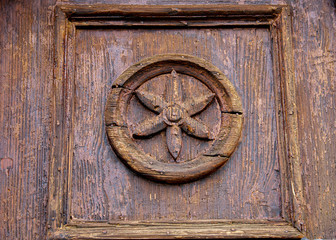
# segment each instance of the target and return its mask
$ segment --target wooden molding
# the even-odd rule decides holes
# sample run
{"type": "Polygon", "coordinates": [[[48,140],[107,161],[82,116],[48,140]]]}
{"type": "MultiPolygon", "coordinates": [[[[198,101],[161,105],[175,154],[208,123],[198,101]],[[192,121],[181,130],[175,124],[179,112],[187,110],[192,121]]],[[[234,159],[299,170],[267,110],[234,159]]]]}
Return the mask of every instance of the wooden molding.
{"type": "Polygon", "coordinates": [[[49,237],[53,239],[197,239],[223,239],[246,238],[283,238],[290,239],[301,238],[304,236],[286,222],[264,221],[231,221],[211,220],[209,221],[168,222],[140,222],[112,223],[84,222],[76,224],[69,224],[61,230],[50,233],[49,237]]]}
{"type": "MultiPolygon", "coordinates": [[[[297,132],[297,113],[295,99],[295,85],[293,69],[292,41],[290,11],[288,6],[276,5],[272,6],[258,5],[226,5],[154,6],[84,5],[58,5],[55,9],[56,22],[55,31],[55,58],[54,65],[52,121],[53,141],[51,153],[49,187],[48,228],[48,239],[168,239],[183,238],[194,239],[211,237],[212,238],[301,238],[302,234],[297,229],[301,230],[301,223],[304,218],[302,209],[305,205],[303,196],[297,132]],[[94,28],[97,27],[106,28],[150,27],[167,28],[174,27],[178,28],[199,27],[269,27],[273,42],[272,48],[274,60],[275,88],[276,97],[278,137],[279,143],[282,202],[282,214],[284,221],[275,223],[267,221],[247,221],[230,222],[223,220],[203,222],[169,223],[155,222],[143,224],[139,223],[124,222],[120,223],[76,222],[70,219],[71,202],[69,198],[71,192],[73,139],[72,132],[74,104],[73,99],[68,97],[68,93],[74,93],[74,50],[76,28],[94,28]]],[[[113,89],[118,92],[118,87],[113,89]]]]}

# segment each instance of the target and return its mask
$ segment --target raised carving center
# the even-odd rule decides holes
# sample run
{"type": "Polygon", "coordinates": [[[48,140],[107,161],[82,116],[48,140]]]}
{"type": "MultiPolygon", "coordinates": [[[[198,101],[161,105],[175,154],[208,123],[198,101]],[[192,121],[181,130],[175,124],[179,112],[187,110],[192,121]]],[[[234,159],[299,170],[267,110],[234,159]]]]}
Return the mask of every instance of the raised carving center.
{"type": "Polygon", "coordinates": [[[117,78],[113,85],[118,87],[112,89],[106,104],[105,119],[107,134],[115,152],[132,170],[149,178],[169,183],[183,183],[197,179],[213,172],[227,161],[239,142],[243,120],[241,103],[233,85],[219,69],[202,59],[187,55],[173,54],[153,56],[133,65],[117,78]]]}
{"type": "Polygon", "coordinates": [[[136,90],[135,93],[141,103],[150,110],[158,114],[158,115],[150,119],[140,123],[133,129],[133,136],[138,137],[145,136],[149,136],[165,129],[167,129],[167,145],[170,152],[174,159],[178,158],[182,145],[182,130],[191,136],[212,141],[213,137],[212,129],[200,121],[193,118],[193,115],[200,113],[211,103],[215,96],[214,93],[203,95],[197,98],[190,98],[186,101],[182,101],[182,81],[176,71],[172,69],[171,76],[166,87],[167,93],[167,99],[162,98],[160,95],[152,94],[151,92],[136,90]]]}
{"type": "Polygon", "coordinates": [[[166,108],[165,114],[168,120],[172,122],[176,122],[182,119],[183,115],[183,109],[178,105],[173,105],[166,108]]]}

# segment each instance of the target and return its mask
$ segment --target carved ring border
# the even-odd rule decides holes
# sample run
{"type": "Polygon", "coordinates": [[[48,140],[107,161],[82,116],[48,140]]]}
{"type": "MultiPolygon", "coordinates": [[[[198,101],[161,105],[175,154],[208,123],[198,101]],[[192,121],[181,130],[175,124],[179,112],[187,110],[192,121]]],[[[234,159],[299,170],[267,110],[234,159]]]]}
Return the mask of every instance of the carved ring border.
{"type": "MultiPolygon", "coordinates": [[[[234,87],[224,74],[216,67],[202,59],[190,55],[172,54],[165,54],[147,58],[131,66],[117,78],[108,97],[105,113],[105,121],[107,133],[111,144],[117,155],[133,170],[148,178],[169,183],[182,183],[192,181],[207,175],[216,170],[226,162],[236,147],[239,141],[241,133],[243,120],[241,100],[234,87]],[[202,69],[207,76],[193,76],[200,80],[215,92],[217,96],[220,94],[229,102],[229,107],[223,106],[223,101],[220,100],[221,112],[221,118],[223,123],[223,114],[230,113],[231,119],[229,130],[222,127],[210,149],[204,153],[189,161],[178,164],[172,164],[159,162],[151,156],[141,151],[132,140],[128,131],[124,113],[131,95],[134,90],[147,80],[155,76],[171,71],[169,67],[165,68],[166,65],[173,66],[175,65],[174,69],[179,68],[182,70],[190,67],[202,69]],[[209,82],[209,76],[212,78],[209,82]]],[[[186,74],[193,75],[192,70],[186,74]]]]}

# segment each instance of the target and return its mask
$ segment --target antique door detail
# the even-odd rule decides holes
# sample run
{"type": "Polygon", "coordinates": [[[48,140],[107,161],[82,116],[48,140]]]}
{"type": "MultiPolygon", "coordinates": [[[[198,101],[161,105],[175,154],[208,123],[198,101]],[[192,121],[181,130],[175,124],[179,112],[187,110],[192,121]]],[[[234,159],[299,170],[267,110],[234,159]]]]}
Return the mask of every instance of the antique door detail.
{"type": "Polygon", "coordinates": [[[241,132],[243,119],[240,99],[232,84],[215,66],[201,59],[189,55],[167,54],[148,58],[130,67],[116,80],[108,99],[105,114],[105,120],[107,128],[107,133],[114,149],[122,160],[135,171],[149,178],[170,183],[180,183],[195,180],[214,171],[226,162],[238,144],[241,132]],[[159,134],[163,135],[152,142],[141,143],[147,139],[152,138],[159,134]],[[196,138],[192,142],[187,138],[196,138]],[[161,141],[161,144],[156,144],[156,141],[161,141]],[[188,142],[189,146],[185,146],[188,142]]]}
{"type": "Polygon", "coordinates": [[[302,206],[304,207],[297,128],[296,92],[293,66],[291,24],[291,8],[284,5],[97,5],[59,4],[55,9],[55,57],[53,87],[52,132],[48,208],[48,239],[148,239],[303,238],[302,234],[293,226],[300,228],[303,217],[302,206]]]}
{"type": "Polygon", "coordinates": [[[212,93],[197,99],[191,97],[189,101],[182,102],[182,89],[181,82],[178,78],[178,75],[175,70],[172,70],[171,75],[171,79],[168,80],[168,86],[165,88],[169,91],[167,96],[170,100],[169,102],[165,101],[160,95],[154,95],[145,91],[135,91],[138,98],[144,105],[154,112],[159,113],[159,115],[149,120],[142,122],[136,126],[132,136],[148,136],[167,128],[166,135],[168,150],[175,160],[179,155],[182,144],[182,135],[181,128],[189,135],[205,139],[213,139],[213,132],[204,124],[190,117],[205,109],[209,103],[213,100],[215,94],[212,93]]]}

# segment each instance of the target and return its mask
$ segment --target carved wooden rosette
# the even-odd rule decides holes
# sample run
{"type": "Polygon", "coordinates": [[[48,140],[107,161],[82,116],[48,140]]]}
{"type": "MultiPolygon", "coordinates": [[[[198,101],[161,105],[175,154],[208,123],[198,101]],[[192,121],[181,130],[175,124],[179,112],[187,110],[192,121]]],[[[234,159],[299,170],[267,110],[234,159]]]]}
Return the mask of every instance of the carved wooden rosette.
{"type": "Polygon", "coordinates": [[[239,141],[241,133],[243,120],[242,108],[240,98],[231,83],[219,69],[206,61],[189,55],[171,54],[166,54],[147,58],[131,66],[117,78],[108,97],[105,113],[105,122],[108,136],[113,149],[126,165],[136,172],[151,179],[171,183],[182,183],[192,181],[207,175],[216,170],[226,162],[235,149],[239,141]],[[186,161],[162,161],[151,154],[145,153],[133,138],[139,136],[148,136],[164,130],[166,131],[167,141],[167,148],[174,160],[176,160],[180,152],[182,144],[182,131],[193,137],[211,140],[210,146],[195,157],[186,161]],[[196,98],[190,97],[183,103],[181,95],[181,82],[178,75],[190,76],[205,85],[212,93],[196,98]],[[128,107],[134,96],[156,116],[132,128],[127,121],[128,107]],[[207,123],[203,123],[193,118],[194,115],[204,110],[211,101],[216,101],[219,107],[220,114],[219,121],[219,130],[215,133],[207,123]],[[140,90],[141,86],[155,77],[171,74],[171,81],[166,87],[169,94],[167,99],[149,92],[140,90]]]}

